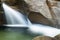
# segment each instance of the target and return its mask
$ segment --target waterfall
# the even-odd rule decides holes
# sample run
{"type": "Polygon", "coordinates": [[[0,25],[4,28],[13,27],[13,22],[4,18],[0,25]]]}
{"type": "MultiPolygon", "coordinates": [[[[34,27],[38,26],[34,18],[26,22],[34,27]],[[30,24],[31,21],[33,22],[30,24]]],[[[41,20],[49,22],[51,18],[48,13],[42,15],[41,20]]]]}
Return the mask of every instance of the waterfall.
{"type": "Polygon", "coordinates": [[[4,10],[7,22],[7,24],[16,25],[17,24],[21,25],[19,24],[27,25],[32,23],[28,20],[30,19],[28,19],[24,16],[23,15],[20,11],[19,13],[18,11],[13,9],[6,4],[4,2],[3,5],[2,5],[4,10]]]}
{"type": "Polygon", "coordinates": [[[7,22],[7,26],[14,27],[16,26],[17,28],[17,26],[22,27],[23,27],[25,24],[27,28],[28,25],[28,31],[33,34],[38,34],[42,33],[44,35],[48,36],[53,37],[59,34],[60,34],[60,29],[54,28],[52,27],[39,24],[32,24],[29,19],[20,12],[17,11],[13,9],[4,3],[2,4],[4,5],[2,5],[5,12],[5,14],[7,22]],[[17,24],[18,25],[16,25],[16,24],[17,24]]]}

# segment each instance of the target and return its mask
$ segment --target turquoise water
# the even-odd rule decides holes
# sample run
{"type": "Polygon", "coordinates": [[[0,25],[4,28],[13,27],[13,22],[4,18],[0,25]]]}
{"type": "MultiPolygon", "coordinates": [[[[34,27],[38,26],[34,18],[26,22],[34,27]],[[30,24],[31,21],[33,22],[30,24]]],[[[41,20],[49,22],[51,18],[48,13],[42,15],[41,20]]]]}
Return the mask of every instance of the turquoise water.
{"type": "Polygon", "coordinates": [[[0,40],[32,40],[33,37],[30,35],[18,32],[10,31],[5,30],[7,31],[5,31],[1,30],[0,33],[0,40]]]}

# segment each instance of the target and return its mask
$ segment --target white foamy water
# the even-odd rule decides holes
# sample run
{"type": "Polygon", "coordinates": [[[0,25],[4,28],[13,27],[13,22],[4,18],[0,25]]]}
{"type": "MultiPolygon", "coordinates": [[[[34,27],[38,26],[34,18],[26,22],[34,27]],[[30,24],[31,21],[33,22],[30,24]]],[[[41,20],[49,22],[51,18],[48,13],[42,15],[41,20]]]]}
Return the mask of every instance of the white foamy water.
{"type": "Polygon", "coordinates": [[[53,37],[59,34],[60,34],[60,29],[54,28],[52,27],[39,24],[34,24],[30,26],[28,30],[34,34],[38,34],[42,33],[43,35],[53,37]]]}
{"type": "Polygon", "coordinates": [[[23,14],[13,9],[4,3],[2,4],[4,5],[2,5],[5,12],[6,20],[7,20],[7,24],[14,24],[12,25],[17,24],[22,24],[27,25],[28,23],[28,22],[31,23],[28,21],[27,21],[28,19],[24,17],[26,16],[21,15],[23,14]]]}
{"type": "Polygon", "coordinates": [[[29,29],[27,30],[31,32],[29,33],[38,34],[42,33],[43,35],[53,37],[59,34],[60,34],[60,29],[54,28],[52,27],[39,24],[32,24],[28,18],[26,17],[21,13],[11,8],[7,5],[4,3],[3,2],[3,6],[5,13],[6,19],[8,24],[4,26],[13,27],[28,27],[29,29]]]}

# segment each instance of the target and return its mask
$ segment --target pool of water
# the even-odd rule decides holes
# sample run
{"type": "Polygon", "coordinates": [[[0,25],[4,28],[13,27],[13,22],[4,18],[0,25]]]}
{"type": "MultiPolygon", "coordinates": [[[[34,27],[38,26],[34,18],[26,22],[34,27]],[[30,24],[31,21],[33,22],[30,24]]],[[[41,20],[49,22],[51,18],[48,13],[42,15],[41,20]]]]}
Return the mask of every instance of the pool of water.
{"type": "Polygon", "coordinates": [[[16,31],[15,27],[14,29],[8,28],[4,29],[6,30],[1,30],[0,33],[0,40],[32,40],[33,36],[30,35],[23,32],[18,31],[19,29],[16,31]],[[15,30],[15,31],[14,32],[14,30],[15,30]]]}

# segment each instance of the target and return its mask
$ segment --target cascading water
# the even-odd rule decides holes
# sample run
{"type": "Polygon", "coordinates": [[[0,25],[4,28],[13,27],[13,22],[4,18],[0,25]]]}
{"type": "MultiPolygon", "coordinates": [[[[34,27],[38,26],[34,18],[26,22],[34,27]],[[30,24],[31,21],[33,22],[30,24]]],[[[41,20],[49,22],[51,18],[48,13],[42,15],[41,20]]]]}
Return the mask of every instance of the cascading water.
{"type": "Polygon", "coordinates": [[[60,34],[60,29],[54,28],[52,27],[39,24],[34,24],[30,25],[28,30],[31,31],[32,34],[41,34],[47,36],[53,37],[59,34],[60,34]]]}
{"type": "Polygon", "coordinates": [[[3,2],[3,7],[5,12],[6,20],[7,18],[7,22],[8,24],[6,25],[12,27],[17,26],[15,27],[19,26],[20,27],[26,25],[28,26],[28,30],[29,32],[34,34],[38,34],[42,33],[44,35],[48,36],[53,37],[59,34],[60,34],[60,29],[54,28],[52,27],[39,24],[32,24],[28,18],[26,17],[21,13],[11,8],[4,3],[3,2]],[[9,25],[10,24],[12,25],[9,25]],[[19,25],[16,25],[17,24],[19,25]],[[22,24],[22,25],[21,26],[21,24],[22,24]]]}
{"type": "Polygon", "coordinates": [[[24,16],[22,15],[23,14],[11,8],[4,3],[3,4],[3,9],[4,9],[7,22],[7,24],[13,24],[11,25],[18,24],[25,24],[23,25],[31,24],[29,21],[27,22],[28,19],[24,16]]]}

